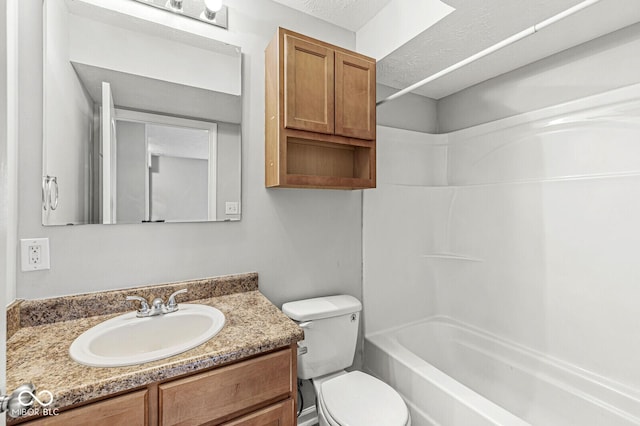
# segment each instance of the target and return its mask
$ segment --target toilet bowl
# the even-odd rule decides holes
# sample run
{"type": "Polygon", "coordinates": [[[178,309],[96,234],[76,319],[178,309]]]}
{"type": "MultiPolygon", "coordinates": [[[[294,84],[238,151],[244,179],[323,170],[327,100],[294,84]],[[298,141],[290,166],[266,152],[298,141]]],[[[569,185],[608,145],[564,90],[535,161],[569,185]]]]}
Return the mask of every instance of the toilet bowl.
{"type": "Polygon", "coordinates": [[[359,300],[349,295],[340,295],[296,301],[285,303],[282,308],[283,312],[300,325],[306,336],[298,344],[298,378],[312,380],[317,399],[316,405],[320,426],[410,426],[410,417],[408,408],[399,394],[390,386],[378,379],[359,371],[347,372],[343,370],[352,364],[355,352],[359,325],[359,316],[362,306],[359,300]]]}
{"type": "Polygon", "coordinates": [[[326,378],[315,379],[313,382],[317,397],[317,412],[320,426],[411,426],[409,411],[403,400],[395,390],[385,383],[378,379],[359,371],[348,372],[344,371],[326,378]]]}

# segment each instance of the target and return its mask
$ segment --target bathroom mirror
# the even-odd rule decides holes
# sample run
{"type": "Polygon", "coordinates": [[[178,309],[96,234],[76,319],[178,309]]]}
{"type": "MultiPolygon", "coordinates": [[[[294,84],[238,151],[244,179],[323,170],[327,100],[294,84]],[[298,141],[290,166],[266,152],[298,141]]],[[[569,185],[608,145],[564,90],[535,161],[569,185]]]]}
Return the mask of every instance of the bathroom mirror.
{"type": "Polygon", "coordinates": [[[241,53],[239,48],[134,16],[105,11],[88,1],[44,0],[43,6],[44,58],[44,114],[42,192],[42,225],[113,224],[168,222],[235,221],[241,218],[241,53]]]}

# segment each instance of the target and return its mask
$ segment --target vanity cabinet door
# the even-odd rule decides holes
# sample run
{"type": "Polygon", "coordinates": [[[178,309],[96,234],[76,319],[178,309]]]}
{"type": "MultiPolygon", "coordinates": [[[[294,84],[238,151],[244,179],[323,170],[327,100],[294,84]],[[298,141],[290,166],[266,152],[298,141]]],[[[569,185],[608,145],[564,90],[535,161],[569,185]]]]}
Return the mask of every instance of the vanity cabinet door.
{"type": "Polygon", "coordinates": [[[285,127],[295,129],[328,134],[332,134],[334,130],[334,51],[330,48],[287,34],[284,37],[285,48],[284,55],[285,127]]]}
{"type": "Polygon", "coordinates": [[[376,63],[371,61],[342,52],[336,51],[335,56],[335,134],[353,138],[372,140],[376,139],[376,116],[375,112],[376,92],[376,63]]]}
{"type": "Polygon", "coordinates": [[[104,426],[144,426],[148,425],[148,391],[145,390],[111,398],[67,411],[63,412],[56,416],[47,416],[27,423],[28,426],[60,426],[81,425],[104,426]]]}
{"type": "Polygon", "coordinates": [[[160,426],[178,425],[185,426],[190,425],[219,424],[263,407],[291,397],[294,392],[295,368],[293,362],[292,349],[283,350],[229,366],[159,385],[159,422],[160,426]]]}
{"type": "Polygon", "coordinates": [[[224,424],[223,426],[290,426],[295,424],[294,417],[294,403],[293,399],[289,399],[238,419],[224,424]]]}

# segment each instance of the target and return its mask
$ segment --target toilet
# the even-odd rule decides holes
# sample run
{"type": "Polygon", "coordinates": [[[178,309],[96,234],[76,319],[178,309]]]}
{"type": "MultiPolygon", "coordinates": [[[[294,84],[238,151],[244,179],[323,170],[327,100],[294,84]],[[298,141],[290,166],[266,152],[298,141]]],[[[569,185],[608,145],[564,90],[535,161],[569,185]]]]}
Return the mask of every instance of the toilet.
{"type": "Polygon", "coordinates": [[[304,329],[305,337],[298,345],[298,378],[312,380],[317,399],[316,407],[320,426],[410,426],[411,422],[408,409],[403,399],[393,388],[376,378],[359,371],[348,372],[344,370],[352,364],[357,340],[360,313],[362,306],[359,300],[349,295],[338,295],[290,302],[283,304],[282,311],[304,329]]]}

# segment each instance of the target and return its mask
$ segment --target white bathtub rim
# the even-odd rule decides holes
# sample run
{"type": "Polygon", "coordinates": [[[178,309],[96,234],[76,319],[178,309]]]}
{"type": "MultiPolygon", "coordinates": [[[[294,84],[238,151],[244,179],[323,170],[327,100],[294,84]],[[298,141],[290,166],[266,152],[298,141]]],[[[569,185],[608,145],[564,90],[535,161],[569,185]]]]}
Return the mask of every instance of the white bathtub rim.
{"type": "MultiPolygon", "coordinates": [[[[524,371],[537,378],[552,384],[557,387],[590,402],[592,404],[607,410],[628,421],[635,424],[640,424],[640,418],[629,412],[624,410],[616,405],[602,400],[595,396],[561,380],[557,379],[551,375],[535,371],[519,362],[492,353],[474,345],[467,345],[473,347],[474,350],[479,351],[487,355],[501,360],[515,366],[520,370],[524,371]]],[[[610,391],[615,392],[614,389],[605,388],[610,391]]]]}
{"type": "Polygon", "coordinates": [[[400,330],[416,325],[427,322],[438,322],[445,323],[456,328],[460,328],[487,339],[504,347],[507,347],[525,355],[530,356],[541,362],[548,362],[557,368],[565,370],[572,374],[582,376],[587,380],[597,383],[600,386],[631,399],[640,404],[640,390],[628,385],[590,371],[565,361],[524,345],[489,332],[473,325],[445,315],[434,315],[398,326],[391,327],[372,333],[365,333],[365,338],[371,338],[379,335],[388,334],[392,334],[400,330]]]}
{"type": "MultiPolygon", "coordinates": [[[[366,339],[382,349],[380,343],[386,342],[392,345],[394,350],[398,349],[403,351],[399,361],[409,368],[420,370],[422,364],[426,364],[434,368],[439,373],[448,377],[445,373],[428,363],[405,347],[394,338],[388,337],[398,331],[412,326],[428,322],[439,322],[469,332],[478,337],[517,353],[527,359],[535,361],[545,366],[547,370],[554,369],[562,374],[567,382],[556,379],[552,375],[532,370],[517,360],[508,359],[509,362],[541,379],[570,392],[631,422],[640,423],[640,392],[630,386],[602,376],[518,343],[509,340],[448,316],[440,315],[435,315],[399,326],[364,335],[366,339]],[[597,395],[582,390],[576,383],[578,380],[597,395]],[[409,358],[413,363],[404,362],[409,358]]],[[[504,356],[492,353],[491,356],[498,357],[504,360],[504,356]]],[[[479,350],[475,345],[474,349],[479,350]]]]}
{"type": "MultiPolygon", "coordinates": [[[[524,426],[530,426],[530,424],[456,380],[419,357],[395,340],[383,335],[379,335],[372,337],[367,337],[370,343],[387,353],[390,349],[395,353],[399,352],[400,356],[394,359],[407,368],[425,378],[434,386],[454,399],[459,403],[467,407],[486,420],[497,425],[524,426]]],[[[413,402],[410,396],[405,396],[405,401],[413,402]]],[[[371,372],[376,376],[375,372],[371,372]]]]}

